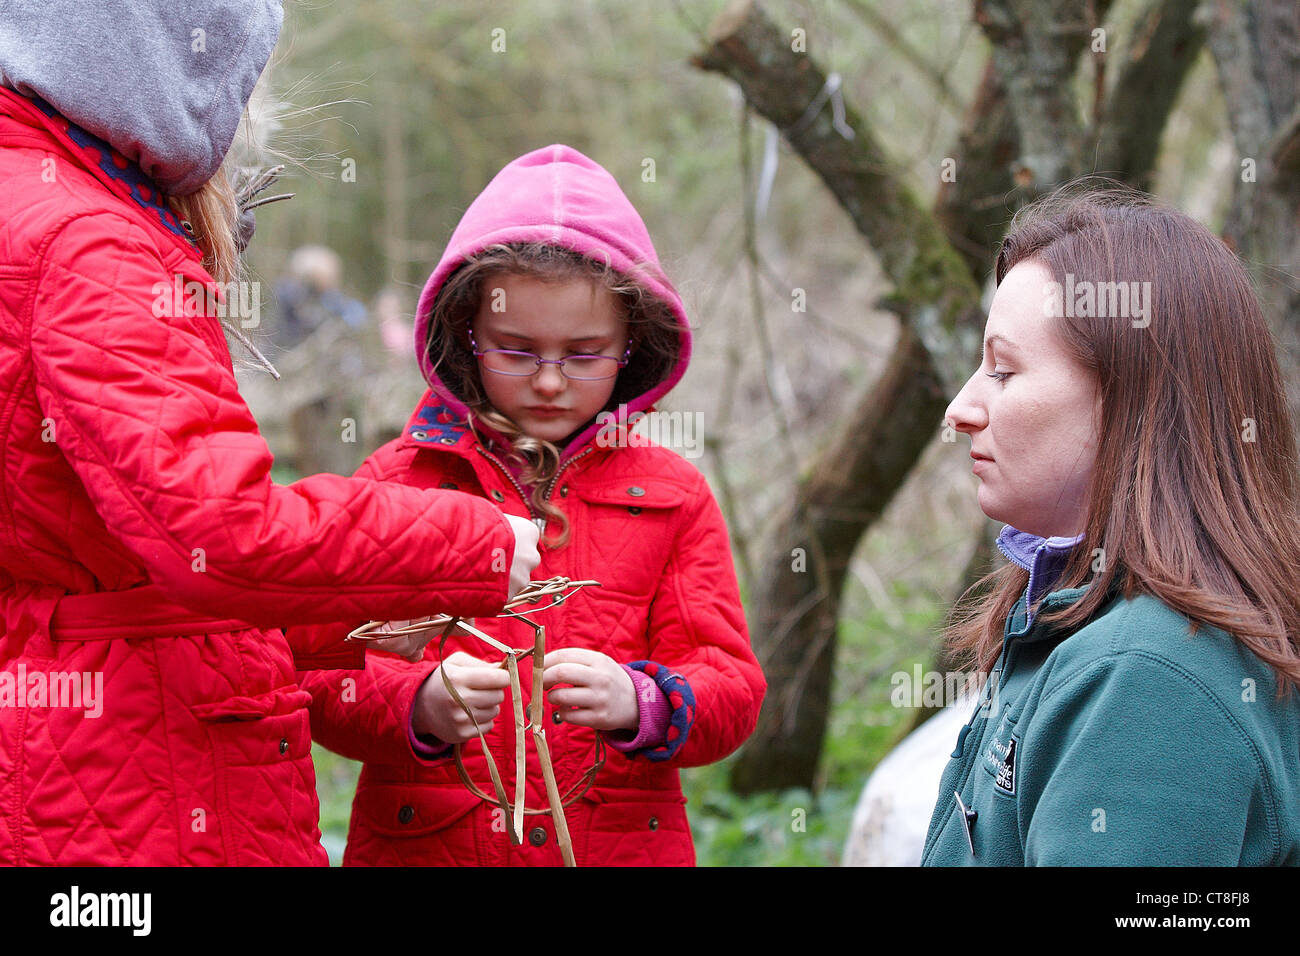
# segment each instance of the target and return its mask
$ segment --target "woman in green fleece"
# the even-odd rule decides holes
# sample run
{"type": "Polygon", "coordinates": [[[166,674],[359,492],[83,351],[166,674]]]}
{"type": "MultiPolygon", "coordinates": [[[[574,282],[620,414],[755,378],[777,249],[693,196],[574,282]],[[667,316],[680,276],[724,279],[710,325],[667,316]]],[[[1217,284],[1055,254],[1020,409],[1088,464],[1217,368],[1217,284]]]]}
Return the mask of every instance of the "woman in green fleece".
{"type": "Polygon", "coordinates": [[[1010,562],[972,589],[948,635],[952,646],[989,674],[982,700],[956,742],[927,835],[922,865],[1300,865],[1300,493],[1296,447],[1272,340],[1247,273],[1225,245],[1196,222],[1130,191],[1073,191],[1044,200],[1019,215],[999,253],[982,363],[947,410],[951,426],[969,435],[981,509],[1005,524],[998,543],[1010,562]]]}

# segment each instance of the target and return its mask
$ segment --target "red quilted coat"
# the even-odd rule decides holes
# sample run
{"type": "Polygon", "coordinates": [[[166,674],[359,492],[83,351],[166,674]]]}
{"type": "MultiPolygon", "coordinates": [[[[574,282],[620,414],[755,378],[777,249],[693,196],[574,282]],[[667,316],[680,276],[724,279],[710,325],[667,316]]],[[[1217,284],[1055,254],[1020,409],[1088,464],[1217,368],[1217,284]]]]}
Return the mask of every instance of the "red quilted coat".
{"type": "Polygon", "coordinates": [[[0,864],[322,864],[305,692],[296,685],[296,668],[359,663],[355,650],[336,644],[290,646],[279,625],[350,618],[408,618],[436,612],[494,613],[506,599],[507,574],[492,555],[514,548],[510,528],[492,504],[471,496],[319,474],[283,488],[271,483],[271,455],[239,394],[219,320],[166,298],[178,282],[210,283],[196,251],[139,170],[110,148],[32,101],[0,88],[0,642],[0,864]]]}
{"type": "MultiPolygon", "coordinates": [[[[557,550],[544,547],[536,580],[559,575],[601,582],[537,617],[547,630],[547,647],[588,647],[654,675],[674,709],[665,744],[627,755],[608,747],[593,786],[565,812],[578,864],[690,865],[695,859],[678,769],[717,761],[736,749],[753,730],[766,685],[749,643],[724,519],[700,471],[676,453],[648,442],[622,446],[599,436],[594,423],[569,441],[549,495],[571,522],[571,541],[557,550]]],[[[451,758],[426,759],[410,737],[410,716],[417,689],[440,663],[435,641],[419,665],[372,652],[363,672],[329,671],[304,676],[303,686],[312,693],[312,731],[326,747],[364,763],[353,808],[344,864],[559,865],[562,860],[550,816],[528,816],[522,846],[512,847],[501,812],[466,791],[451,758]]],[[[429,308],[447,274],[488,243],[544,239],[611,262],[621,272],[636,270],[681,322],[679,360],[663,380],[610,413],[618,420],[647,408],[685,372],[690,337],[679,297],[659,276],[657,259],[641,221],[610,175],[577,151],[554,145],[508,165],[467,210],[420,301],[416,343],[437,332],[429,328],[429,308]]],[[[468,429],[462,400],[439,377],[422,346],[417,353],[430,388],[399,438],[375,452],[358,474],[423,489],[452,488],[496,503],[505,513],[532,517],[524,491],[493,450],[490,429],[468,429]]],[[[562,793],[583,777],[595,758],[596,734],[590,729],[556,721],[547,708],[544,726],[562,793]]],[[[513,795],[515,736],[510,691],[487,739],[509,793],[513,795]]],[[[475,625],[514,648],[532,647],[533,631],[519,621],[480,617],[475,625]]],[[[547,807],[543,780],[529,730],[527,746],[527,806],[547,807]]],[[[463,750],[467,773],[485,792],[493,792],[480,742],[473,739],[463,750]]],[[[445,650],[497,661],[502,655],[471,636],[450,638],[445,650]]],[[[304,639],[334,640],[356,623],[304,630],[304,639]]],[[[532,660],[519,667],[526,708],[531,696],[532,660]]]]}

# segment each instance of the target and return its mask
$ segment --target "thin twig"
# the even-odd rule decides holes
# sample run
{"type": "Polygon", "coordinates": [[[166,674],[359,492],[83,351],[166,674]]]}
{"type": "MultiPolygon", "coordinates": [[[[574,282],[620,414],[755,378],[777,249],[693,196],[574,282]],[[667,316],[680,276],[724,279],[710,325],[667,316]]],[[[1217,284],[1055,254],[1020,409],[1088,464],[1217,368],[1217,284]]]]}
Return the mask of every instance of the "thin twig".
{"type": "Polygon", "coordinates": [[[438,657],[445,658],[445,642],[457,627],[506,655],[502,664],[509,673],[515,724],[515,801],[509,801],[494,757],[488,748],[484,731],[443,668],[439,667],[445,689],[469,717],[481,744],[496,798],[486,795],[469,776],[462,759],[462,744],[454,745],[455,765],[463,784],[475,796],[498,807],[511,822],[509,833],[512,845],[522,845],[524,815],[549,813],[555,821],[557,840],[565,866],[577,866],[563,807],[582,796],[591,785],[604,762],[603,741],[598,731],[594,765],[562,796],[559,791],[545,733],[543,675],[545,652],[545,629],[527,616],[560,605],[583,587],[600,585],[594,580],[574,581],[558,575],[545,581],[530,582],[506,604],[498,616],[520,620],[534,629],[533,647],[513,649],[456,616],[443,614],[393,628],[386,622],[371,621],[351,632],[345,640],[366,643],[440,629],[438,657]],[[547,810],[536,810],[526,807],[526,731],[531,728],[549,804],[547,810]],[[517,660],[529,656],[533,657],[533,688],[526,722],[517,660]],[[545,605],[536,606],[545,598],[551,599],[545,605]],[[528,610],[515,610],[528,605],[528,610]]]}

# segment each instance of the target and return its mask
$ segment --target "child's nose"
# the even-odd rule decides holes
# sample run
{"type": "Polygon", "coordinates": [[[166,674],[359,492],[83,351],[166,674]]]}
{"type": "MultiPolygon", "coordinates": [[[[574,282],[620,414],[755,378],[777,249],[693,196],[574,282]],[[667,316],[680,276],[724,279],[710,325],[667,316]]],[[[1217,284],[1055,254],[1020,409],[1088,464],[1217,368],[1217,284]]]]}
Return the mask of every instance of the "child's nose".
{"type": "Polygon", "coordinates": [[[550,364],[543,364],[533,378],[533,387],[539,393],[552,396],[561,392],[565,389],[567,381],[558,365],[550,364]]]}

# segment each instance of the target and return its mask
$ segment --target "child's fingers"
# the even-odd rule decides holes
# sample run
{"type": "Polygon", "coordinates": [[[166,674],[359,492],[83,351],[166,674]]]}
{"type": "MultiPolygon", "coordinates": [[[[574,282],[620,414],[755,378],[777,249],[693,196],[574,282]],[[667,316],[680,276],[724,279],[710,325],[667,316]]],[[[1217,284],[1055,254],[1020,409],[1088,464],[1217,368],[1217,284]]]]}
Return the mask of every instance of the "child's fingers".
{"type": "Polygon", "coordinates": [[[407,635],[373,641],[371,645],[374,649],[394,654],[411,662],[419,662],[423,657],[424,649],[427,642],[417,636],[407,635]]]}
{"type": "MultiPolygon", "coordinates": [[[[488,708],[471,708],[474,718],[478,722],[478,726],[486,733],[499,715],[500,706],[488,708]]],[[[464,711],[460,711],[456,718],[456,724],[467,737],[475,736],[474,723],[464,711]]]]}
{"type": "Polygon", "coordinates": [[[459,691],[465,688],[484,690],[495,689],[499,690],[509,686],[510,682],[509,672],[493,667],[469,666],[459,666],[448,660],[444,665],[447,675],[459,691]]]}
{"type": "Polygon", "coordinates": [[[497,667],[498,665],[482,660],[462,651],[457,651],[444,659],[443,663],[453,665],[457,667],[470,667],[493,668],[497,667]]]}
{"type": "Polygon", "coordinates": [[[601,711],[585,708],[579,708],[570,710],[564,710],[561,715],[563,722],[571,725],[599,729],[604,729],[600,726],[604,723],[601,711]]]}
{"type": "Polygon", "coordinates": [[[603,704],[603,695],[596,691],[585,687],[567,687],[554,690],[548,694],[547,698],[553,706],[561,708],[592,708],[603,704]]]}
{"type": "Polygon", "coordinates": [[[549,669],[553,666],[564,663],[579,664],[589,666],[595,666],[605,655],[600,652],[585,648],[573,647],[566,647],[550,651],[545,655],[544,664],[544,669],[549,669]]]}
{"type": "Polygon", "coordinates": [[[548,656],[548,662],[545,668],[543,678],[543,687],[548,690],[558,684],[564,683],[579,686],[585,686],[591,683],[598,675],[594,669],[584,664],[565,662],[550,665],[548,656]]]}
{"type": "MultiPolygon", "coordinates": [[[[504,700],[504,692],[500,690],[466,690],[458,688],[463,702],[472,709],[478,709],[485,710],[500,706],[504,700]]],[[[456,710],[461,709],[456,704],[456,710]]]]}
{"type": "MultiPolygon", "coordinates": [[[[447,725],[447,729],[437,735],[443,742],[451,744],[462,744],[476,738],[477,734],[474,724],[466,714],[458,708],[456,714],[447,725]]],[[[499,713],[499,708],[484,710],[475,710],[474,715],[479,727],[484,733],[488,733],[499,713]]]]}
{"type": "Polygon", "coordinates": [[[495,690],[499,692],[510,685],[510,675],[504,671],[476,668],[448,670],[448,675],[458,690],[468,689],[477,690],[495,690]]]}

